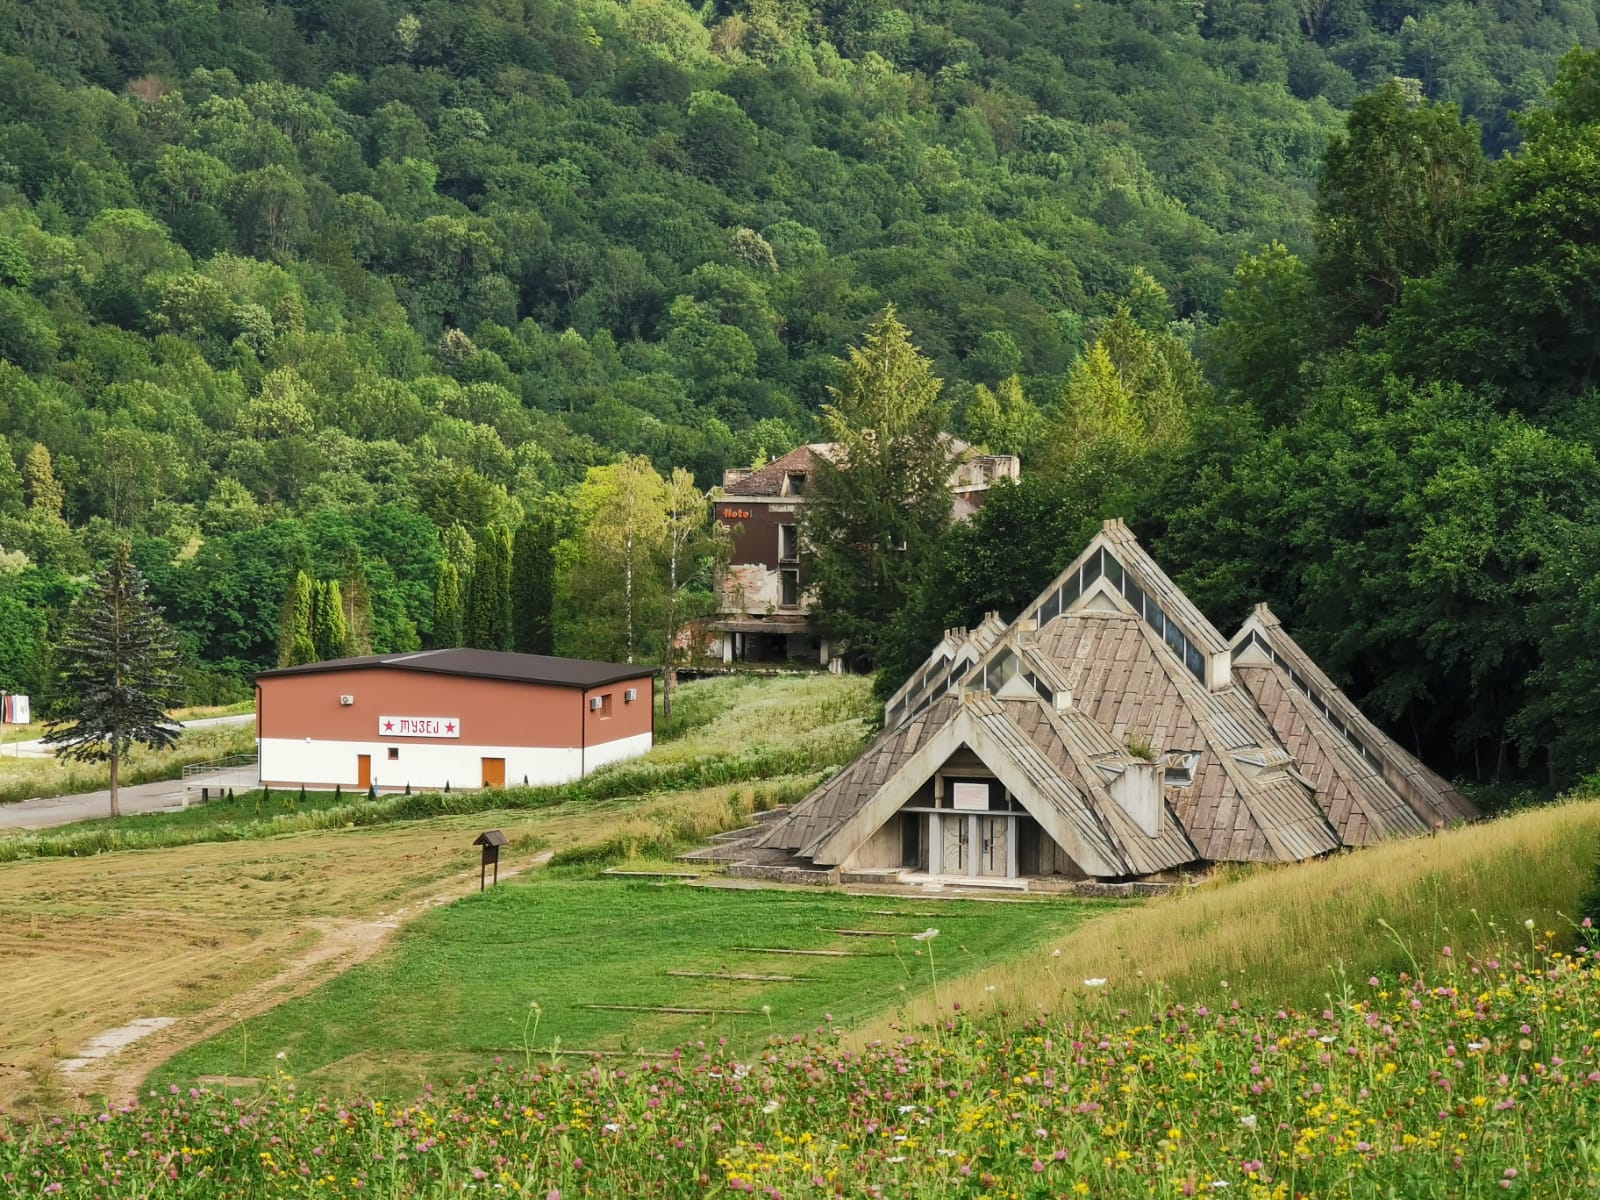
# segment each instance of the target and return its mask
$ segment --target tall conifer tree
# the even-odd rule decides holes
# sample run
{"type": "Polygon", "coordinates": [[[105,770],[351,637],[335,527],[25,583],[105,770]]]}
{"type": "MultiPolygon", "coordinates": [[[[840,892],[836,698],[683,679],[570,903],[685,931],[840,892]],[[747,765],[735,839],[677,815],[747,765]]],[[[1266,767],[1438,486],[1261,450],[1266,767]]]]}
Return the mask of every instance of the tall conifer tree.
{"type": "Polygon", "coordinates": [[[905,602],[912,583],[951,518],[952,502],[947,482],[953,465],[943,433],[949,410],[940,399],[941,383],[889,306],[868,329],[864,346],[851,349],[820,420],[827,438],[837,446],[834,462],[819,457],[802,516],[802,540],[812,548],[808,583],[816,597],[812,612],[823,628],[846,643],[852,658],[869,663],[876,658],[883,633],[905,602]]]}
{"type": "Polygon", "coordinates": [[[345,619],[342,594],[337,580],[320,582],[315,585],[312,615],[311,635],[317,658],[323,660],[342,658],[349,655],[349,634],[345,619]]]}
{"type": "Polygon", "coordinates": [[[177,639],[147,595],[144,580],[131,561],[129,544],[124,542],[70,611],[56,659],[62,664],[56,689],[63,715],[52,723],[43,741],[60,747],[59,755],[80,761],[108,761],[110,770],[110,816],[120,816],[120,771],[123,758],[135,743],[161,749],[174,744],[179,732],[166,713],[180,701],[179,654],[177,639]]]}
{"type": "Polygon", "coordinates": [[[432,630],[434,648],[454,648],[460,646],[463,640],[463,620],[461,586],[460,576],[454,563],[447,558],[440,563],[435,585],[432,630]]]}
{"type": "Polygon", "coordinates": [[[312,636],[312,617],[315,595],[315,583],[305,571],[297,571],[291,582],[280,621],[279,648],[279,667],[303,665],[316,660],[316,651],[312,636]]]}
{"type": "Polygon", "coordinates": [[[509,538],[505,530],[492,525],[479,542],[471,578],[468,584],[464,623],[464,644],[478,648],[497,650],[510,649],[511,639],[510,597],[511,552],[509,538]]]}
{"type": "Polygon", "coordinates": [[[555,520],[545,513],[525,520],[518,528],[513,546],[510,596],[512,647],[519,652],[549,655],[554,653],[555,553],[557,533],[555,520]]]}

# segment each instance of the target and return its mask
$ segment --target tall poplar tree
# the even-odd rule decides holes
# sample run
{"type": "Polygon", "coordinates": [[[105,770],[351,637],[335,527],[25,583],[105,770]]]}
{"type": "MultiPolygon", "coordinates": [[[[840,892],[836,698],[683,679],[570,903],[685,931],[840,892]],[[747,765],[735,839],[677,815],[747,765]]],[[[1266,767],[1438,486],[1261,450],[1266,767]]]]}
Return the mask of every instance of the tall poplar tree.
{"type": "Polygon", "coordinates": [[[819,457],[801,516],[802,539],[810,548],[809,588],[816,595],[811,614],[829,634],[844,641],[851,657],[861,664],[875,661],[885,629],[905,602],[913,582],[951,518],[952,503],[948,483],[952,467],[948,440],[942,434],[949,412],[940,396],[942,385],[890,305],[869,327],[864,345],[850,350],[820,421],[826,438],[837,446],[833,462],[819,457]]]}
{"type": "Polygon", "coordinates": [[[731,536],[725,525],[711,520],[710,493],[699,489],[690,471],[678,466],[666,482],[664,535],[661,554],[665,561],[666,586],[661,607],[664,623],[662,699],[663,714],[670,717],[680,639],[687,624],[716,610],[716,599],[712,583],[716,570],[731,549],[731,536]]]}
{"type": "Polygon", "coordinates": [[[551,514],[539,514],[524,521],[517,529],[513,546],[510,591],[512,648],[519,652],[549,655],[554,653],[554,621],[557,526],[551,514]]]}
{"type": "Polygon", "coordinates": [[[28,491],[30,507],[49,516],[58,518],[62,517],[65,498],[64,489],[54,473],[52,456],[48,448],[42,443],[36,443],[26,455],[22,475],[28,491]]]}
{"type": "Polygon", "coordinates": [[[435,585],[433,608],[432,635],[434,648],[455,648],[463,643],[463,620],[460,576],[455,564],[447,558],[440,563],[435,585]]]}
{"type": "Polygon", "coordinates": [[[180,700],[179,653],[177,639],[147,595],[145,581],[131,561],[129,544],[124,542],[70,611],[56,657],[61,666],[56,687],[63,716],[52,722],[43,740],[60,748],[59,755],[79,761],[108,761],[110,773],[110,815],[120,817],[120,773],[122,761],[134,743],[161,749],[173,745],[180,731],[166,715],[180,700]]]}
{"type": "Polygon", "coordinates": [[[325,581],[315,584],[311,626],[311,636],[318,661],[347,657],[350,652],[348,628],[346,624],[341,587],[337,581],[325,581]]]}
{"type": "Polygon", "coordinates": [[[373,653],[373,625],[371,593],[363,564],[357,559],[349,565],[342,587],[342,610],[347,632],[347,654],[366,655],[373,653]]]}
{"type": "Polygon", "coordinates": [[[479,541],[471,577],[468,585],[464,621],[464,643],[469,646],[493,650],[508,650],[511,644],[511,612],[510,603],[511,547],[507,532],[501,527],[491,526],[479,541]]]}
{"type": "Polygon", "coordinates": [[[0,434],[0,517],[17,516],[21,514],[24,508],[24,490],[22,478],[17,470],[8,444],[4,436],[0,434]]]}
{"type": "Polygon", "coordinates": [[[315,600],[315,583],[306,571],[298,571],[291,581],[280,621],[278,666],[282,667],[302,665],[315,661],[317,657],[316,649],[312,636],[312,619],[315,600]]]}

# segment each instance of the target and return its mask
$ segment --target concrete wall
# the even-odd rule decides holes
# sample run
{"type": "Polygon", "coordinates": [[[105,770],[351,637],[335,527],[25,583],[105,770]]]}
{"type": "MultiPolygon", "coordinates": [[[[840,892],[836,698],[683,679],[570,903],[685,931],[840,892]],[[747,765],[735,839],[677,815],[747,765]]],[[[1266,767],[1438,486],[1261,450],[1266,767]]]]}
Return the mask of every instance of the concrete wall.
{"type": "Polygon", "coordinates": [[[897,868],[901,866],[901,842],[903,814],[897,813],[873,834],[852,854],[844,865],[845,869],[897,868]]]}

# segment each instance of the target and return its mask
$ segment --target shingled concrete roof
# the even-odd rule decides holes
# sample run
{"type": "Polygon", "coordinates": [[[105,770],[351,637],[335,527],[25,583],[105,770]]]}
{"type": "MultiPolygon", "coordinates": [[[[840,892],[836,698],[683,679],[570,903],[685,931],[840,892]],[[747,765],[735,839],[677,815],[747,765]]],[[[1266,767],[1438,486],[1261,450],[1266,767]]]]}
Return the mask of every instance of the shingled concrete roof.
{"type": "Polygon", "coordinates": [[[1166,793],[1202,858],[1220,861],[1293,861],[1337,850],[1339,841],[1320,809],[1309,786],[1285,768],[1290,764],[1243,689],[1212,692],[1193,677],[1142,621],[1130,612],[1082,612],[1058,618],[1039,633],[1039,651],[1063,669],[1076,706],[1101,726],[1117,744],[1141,743],[1156,753],[1199,752],[1192,785],[1166,793]]]}
{"type": "Polygon", "coordinates": [[[1018,798],[1087,873],[1149,874],[1197,860],[1288,862],[1476,817],[1472,805],[1370,723],[1291,639],[1263,605],[1230,644],[1173,584],[1120,521],[1113,521],[1008,629],[992,613],[976,631],[949,630],[926,664],[898,691],[886,710],[886,729],[863,754],[768,830],[764,843],[835,865],[896,812],[907,794],[939,768],[923,751],[951,744],[953,728],[1018,798]],[[1135,744],[1168,762],[1193,762],[1189,783],[1175,777],[1163,791],[1163,820],[1152,838],[1111,795],[1105,779],[1135,744]]]}
{"type": "Polygon", "coordinates": [[[1302,769],[1326,795],[1325,804],[1346,845],[1359,845],[1397,834],[1410,834],[1477,817],[1476,808],[1445,781],[1373,725],[1291,637],[1267,605],[1260,604],[1233,641],[1234,674],[1249,691],[1287,750],[1302,760],[1302,769]]]}

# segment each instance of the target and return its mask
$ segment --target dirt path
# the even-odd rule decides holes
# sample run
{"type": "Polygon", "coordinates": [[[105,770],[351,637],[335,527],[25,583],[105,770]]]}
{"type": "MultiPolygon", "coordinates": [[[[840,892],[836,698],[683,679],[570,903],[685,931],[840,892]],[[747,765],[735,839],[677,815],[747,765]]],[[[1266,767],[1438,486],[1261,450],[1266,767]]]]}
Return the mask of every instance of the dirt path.
{"type": "MultiPolygon", "coordinates": [[[[463,898],[477,891],[478,877],[466,872],[422,889],[419,893],[368,921],[325,919],[309,923],[318,931],[318,940],[274,975],[204,1011],[184,1017],[112,1055],[75,1070],[69,1077],[75,1091],[104,1094],[113,1105],[138,1096],[149,1074],[177,1053],[305,993],[375,955],[402,924],[431,909],[463,898]]],[[[545,850],[523,865],[501,869],[502,879],[545,865],[554,852],[545,850]]]]}

